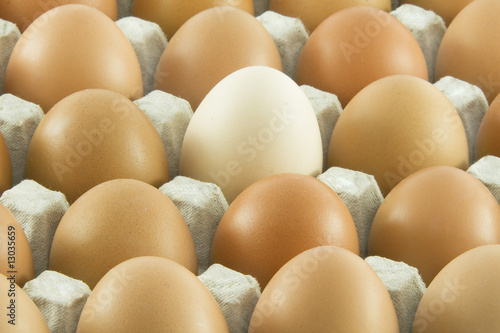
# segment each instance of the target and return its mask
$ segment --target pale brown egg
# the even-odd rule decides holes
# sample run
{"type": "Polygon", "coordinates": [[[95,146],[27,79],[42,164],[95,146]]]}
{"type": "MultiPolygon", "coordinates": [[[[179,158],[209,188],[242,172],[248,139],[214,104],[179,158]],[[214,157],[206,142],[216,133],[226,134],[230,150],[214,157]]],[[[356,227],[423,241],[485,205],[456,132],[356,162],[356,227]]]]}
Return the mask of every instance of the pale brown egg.
{"type": "Polygon", "coordinates": [[[22,1],[0,0],[0,18],[14,23],[17,25],[21,32],[24,32],[31,23],[40,16],[49,10],[62,5],[71,4],[81,4],[93,7],[101,11],[114,21],[116,21],[118,17],[117,4],[116,0],[26,0],[22,1]]]}
{"type": "Polygon", "coordinates": [[[26,282],[34,278],[34,266],[32,252],[26,236],[21,226],[17,220],[7,208],[0,203],[0,264],[1,262],[0,273],[7,276],[13,275],[15,277],[14,281],[22,288],[26,282]]]}
{"type": "Polygon", "coordinates": [[[268,32],[256,18],[241,9],[226,6],[208,9],[192,17],[181,27],[169,42],[159,62],[155,75],[155,88],[172,94],[187,100],[195,111],[203,99],[218,82],[235,71],[244,67],[260,65],[282,70],[281,58],[276,45],[268,32]]]}
{"type": "Polygon", "coordinates": [[[436,87],[423,79],[406,75],[398,75],[381,79],[369,85],[353,98],[343,111],[333,131],[329,147],[328,166],[336,166],[363,172],[374,176],[383,194],[387,195],[391,189],[403,179],[416,171],[430,166],[447,165],[467,170],[469,161],[467,140],[463,124],[455,108],[448,98],[436,87]]]}
{"type": "Polygon", "coordinates": [[[34,180],[50,189],[63,192],[70,203],[74,202],[79,196],[96,185],[111,179],[132,178],[146,182],[158,188],[169,180],[168,162],[166,152],[160,136],[150,121],[141,109],[127,98],[117,93],[100,89],[91,89],[75,93],[67,97],[54,106],[47,115],[43,118],[32,137],[28,151],[26,165],[26,178],[34,180]]]}
{"type": "Polygon", "coordinates": [[[424,169],[411,175],[394,188],[385,199],[377,212],[371,228],[368,249],[369,255],[377,255],[398,261],[402,261],[417,268],[427,286],[445,265],[459,255],[477,246],[500,243],[500,207],[495,198],[481,182],[466,172],[456,168],[442,166],[424,169]]]}
{"type": "Polygon", "coordinates": [[[20,287],[16,285],[10,274],[6,276],[0,273],[0,306],[2,309],[2,320],[0,320],[0,332],[13,333],[25,333],[29,332],[44,333],[50,333],[47,323],[39,310],[35,304],[30,298],[20,287]]]}
{"type": "Polygon", "coordinates": [[[412,333],[436,333],[449,332],[458,333],[481,332],[500,332],[500,318],[498,314],[500,303],[500,245],[486,245],[468,251],[457,257],[442,269],[430,285],[421,300],[413,324],[412,333]]]}
{"type": "Polygon", "coordinates": [[[401,4],[411,4],[416,5],[423,8],[427,10],[432,10],[442,18],[447,26],[451,23],[457,14],[466,6],[474,0],[401,0],[401,4]]]}
{"type": "Polygon", "coordinates": [[[280,332],[294,333],[305,332],[350,332],[399,333],[398,319],[390,296],[384,285],[373,269],[360,257],[342,248],[330,246],[312,248],[300,254],[288,262],[276,273],[263,291],[254,311],[250,322],[249,333],[280,332]]]}
{"type": "Polygon", "coordinates": [[[184,267],[171,260],[163,258],[149,256],[130,259],[112,268],[99,282],[90,295],[83,309],[77,328],[77,333],[141,332],[156,333],[170,332],[181,333],[203,332],[224,333],[229,332],[224,316],[211,293],[194,274],[184,267]]]}
{"type": "Polygon", "coordinates": [[[286,16],[299,18],[304,24],[308,31],[312,33],[316,28],[320,24],[331,15],[343,9],[358,6],[367,6],[380,9],[389,12],[391,9],[391,0],[338,0],[334,1],[314,0],[271,0],[269,7],[270,10],[286,16]]]}
{"type": "Polygon", "coordinates": [[[8,62],[5,75],[4,91],[41,106],[46,114],[58,101],[72,93],[91,88],[98,88],[116,91],[131,99],[142,97],[143,89],[141,69],[135,52],[127,38],[114,22],[99,10],[83,5],[72,4],[54,8],[37,18],[23,34],[15,46],[8,62]]]}
{"type": "Polygon", "coordinates": [[[500,95],[498,95],[491,104],[483,118],[479,129],[475,149],[475,159],[478,160],[487,155],[491,155],[500,157],[500,95]]]}
{"type": "Polygon", "coordinates": [[[10,154],[5,140],[2,133],[0,131],[0,195],[5,191],[11,188],[13,184],[12,173],[12,167],[11,163],[10,154]]]}
{"type": "Polygon", "coordinates": [[[273,275],[289,260],[307,249],[324,245],[337,245],[359,255],[359,246],[357,232],[350,212],[336,193],[328,186],[311,176],[295,174],[278,174],[263,179],[251,185],[237,197],[221,219],[214,237],[211,252],[211,263],[218,263],[235,270],[255,277],[263,289],[273,275]]]}
{"type": "Polygon", "coordinates": [[[194,1],[176,0],[134,0],[132,8],[131,15],[159,24],[165,34],[169,40],[182,25],[189,19],[198,13],[206,9],[219,6],[232,6],[243,10],[254,16],[254,4],[252,0],[198,0],[194,1]]]}
{"type": "Polygon", "coordinates": [[[56,231],[51,247],[49,268],[83,281],[91,288],[114,266],[128,259],[141,256],[157,256],[172,259],[193,272],[197,272],[197,259],[191,234],[181,214],[169,198],[156,188],[140,181],[128,179],[117,179],[100,184],[87,192],[69,208],[63,217],[56,231]]]}
{"type": "Polygon", "coordinates": [[[298,61],[295,76],[296,82],[300,85],[306,84],[327,92],[337,95],[343,107],[363,88],[376,80],[387,76],[399,74],[413,75],[428,81],[428,70],[423,53],[417,41],[410,31],[403,24],[386,12],[376,8],[358,6],[342,10],[328,17],[311,35],[304,47],[298,61]]]}
{"type": "Polygon", "coordinates": [[[500,2],[496,0],[474,0],[460,12],[449,26],[443,38],[437,55],[435,71],[435,77],[436,81],[446,76],[451,76],[478,86],[484,92],[490,104],[500,92],[500,50],[499,46],[500,40],[500,2]]]}

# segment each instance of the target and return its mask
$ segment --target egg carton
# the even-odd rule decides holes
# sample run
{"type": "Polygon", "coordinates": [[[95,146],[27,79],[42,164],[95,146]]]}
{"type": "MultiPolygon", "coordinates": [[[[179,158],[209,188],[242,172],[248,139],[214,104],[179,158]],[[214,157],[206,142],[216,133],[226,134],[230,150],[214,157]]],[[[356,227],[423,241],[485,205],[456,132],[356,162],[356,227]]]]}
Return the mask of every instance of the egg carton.
{"type": "MultiPolygon", "coordinates": [[[[256,279],[217,264],[210,266],[210,248],[216,228],[228,205],[219,186],[180,176],[178,168],[183,138],[193,113],[187,101],[161,91],[153,91],[153,81],[157,63],[167,44],[167,40],[158,25],[130,16],[131,0],[118,0],[119,18],[117,23],[132,44],[140,61],[146,96],[134,102],[146,113],[160,134],[168,155],[171,180],[159,189],[172,200],[183,216],[193,236],[199,264],[199,278],[213,294],[222,309],[231,332],[246,332],[252,312],[261,292],[256,279]]],[[[16,217],[22,226],[33,251],[36,278],[25,284],[24,289],[37,305],[47,321],[52,332],[75,332],[82,309],[91,290],[84,283],[48,269],[50,248],[55,231],[69,205],[62,193],[52,191],[31,180],[24,180],[25,164],[28,146],[34,132],[44,115],[41,107],[5,93],[0,98],[0,129],[6,140],[11,157],[14,187],[3,194],[0,200],[16,217]]],[[[416,269],[406,264],[379,257],[367,257],[368,237],[373,218],[384,198],[373,176],[358,172],[334,167],[326,170],[326,158],[331,135],[342,108],[336,96],[308,86],[300,86],[309,99],[316,113],[323,143],[324,161],[324,173],[317,178],[332,188],[342,199],[352,214],[358,232],[361,256],[377,272],[390,294],[398,316],[401,333],[410,332],[417,307],[426,287],[416,269]]],[[[445,77],[435,84],[452,101],[462,120],[467,136],[471,166],[468,171],[486,186],[500,203],[500,158],[488,156],[473,164],[473,151],[480,123],[488,107],[487,99],[479,88],[451,77],[445,77]]],[[[255,0],[256,17],[267,29],[278,47],[286,74],[293,77],[299,55],[309,36],[300,20],[268,11],[269,0],[255,0]]],[[[432,12],[410,5],[399,6],[399,1],[394,1],[392,15],[406,25],[419,42],[428,64],[429,77],[434,78],[434,65],[439,45],[446,29],[441,18],[432,12]]],[[[0,93],[9,56],[20,35],[19,30],[12,23],[0,20],[0,93]]]]}

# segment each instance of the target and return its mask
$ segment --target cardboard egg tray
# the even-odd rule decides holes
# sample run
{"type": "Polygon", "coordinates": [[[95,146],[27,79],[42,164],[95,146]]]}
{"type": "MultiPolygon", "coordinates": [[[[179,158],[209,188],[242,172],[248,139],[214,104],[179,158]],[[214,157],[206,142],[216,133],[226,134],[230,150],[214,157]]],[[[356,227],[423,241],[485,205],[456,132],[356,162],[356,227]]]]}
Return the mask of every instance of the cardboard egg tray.
{"type": "MultiPolygon", "coordinates": [[[[197,251],[200,279],[214,295],[224,314],[231,332],[247,332],[252,312],[261,292],[257,281],[252,277],[209,262],[211,242],[217,226],[228,205],[218,186],[178,175],[178,166],[183,137],[192,115],[192,109],[187,101],[160,91],[152,91],[155,69],[167,41],[158,25],[129,16],[132,0],[118,1],[120,19],[117,23],[132,44],[138,56],[143,74],[145,96],[135,102],[146,114],[159,132],[168,155],[171,181],[160,188],[178,207],[191,231],[197,251]]],[[[52,332],[74,332],[90,290],[84,283],[48,269],[48,261],[52,239],[59,222],[69,206],[63,194],[49,190],[31,180],[24,180],[25,161],[30,139],[44,115],[39,106],[4,93],[0,98],[0,128],[6,140],[12,160],[14,187],[3,194],[0,200],[16,217],[24,229],[33,252],[36,278],[25,285],[24,289],[37,305],[46,319],[52,332]]],[[[373,218],[383,199],[374,177],[363,173],[334,167],[329,169],[317,178],[337,192],[351,212],[359,235],[360,254],[382,279],[390,294],[397,312],[401,333],[410,332],[417,307],[426,287],[416,269],[400,262],[378,257],[366,258],[369,232],[373,218]]],[[[466,131],[471,159],[470,173],[483,182],[500,203],[500,159],[489,156],[472,165],[473,151],[479,126],[488,106],[484,93],[477,87],[447,76],[435,84],[447,95],[459,113],[466,131]]],[[[268,30],[278,46],[286,74],[292,77],[300,53],[309,35],[299,20],[267,11],[269,0],[255,0],[256,16],[268,30]]],[[[429,77],[433,79],[434,65],[438,48],[446,28],[442,20],[436,14],[411,5],[400,6],[393,0],[393,15],[410,29],[421,45],[429,67],[429,77]]],[[[308,86],[301,86],[302,91],[309,97],[317,116],[323,142],[325,164],[331,134],[342,109],[336,96],[308,86]]],[[[20,34],[13,23],[0,20],[0,93],[3,93],[3,77],[9,56],[20,34]]]]}

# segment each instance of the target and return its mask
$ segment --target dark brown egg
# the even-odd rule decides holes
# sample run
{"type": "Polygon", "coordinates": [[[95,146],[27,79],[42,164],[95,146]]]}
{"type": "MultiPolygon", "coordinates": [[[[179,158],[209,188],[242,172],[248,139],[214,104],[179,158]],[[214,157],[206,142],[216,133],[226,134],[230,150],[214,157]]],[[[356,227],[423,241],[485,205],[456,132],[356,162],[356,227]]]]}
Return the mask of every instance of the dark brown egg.
{"type": "Polygon", "coordinates": [[[5,191],[11,188],[13,184],[12,173],[12,167],[11,162],[10,155],[5,139],[0,131],[0,195],[5,191]]]}
{"type": "Polygon", "coordinates": [[[500,95],[498,95],[492,103],[484,116],[479,129],[475,149],[475,159],[478,160],[487,155],[491,155],[500,157],[500,95]]]}

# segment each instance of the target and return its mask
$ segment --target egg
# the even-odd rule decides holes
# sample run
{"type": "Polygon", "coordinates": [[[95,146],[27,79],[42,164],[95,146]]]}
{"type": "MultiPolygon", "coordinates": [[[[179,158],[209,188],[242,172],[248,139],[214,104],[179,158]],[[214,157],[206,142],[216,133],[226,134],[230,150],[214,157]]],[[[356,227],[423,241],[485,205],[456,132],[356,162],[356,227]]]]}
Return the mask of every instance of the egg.
{"type": "Polygon", "coordinates": [[[430,285],[421,300],[414,320],[412,333],[431,333],[452,332],[456,333],[477,332],[500,332],[500,320],[498,314],[500,307],[500,267],[498,263],[500,259],[500,245],[488,245],[472,249],[459,256],[443,268],[430,285]]]}
{"type": "Polygon", "coordinates": [[[417,268],[427,286],[445,265],[456,257],[468,250],[482,245],[500,243],[500,207],[495,198],[481,182],[463,170],[445,166],[424,169],[411,175],[395,187],[385,199],[376,214],[370,231],[368,255],[378,255],[397,261],[402,261],[417,268]]]}
{"type": "Polygon", "coordinates": [[[17,333],[33,332],[40,333],[50,333],[47,323],[39,310],[35,304],[30,298],[20,287],[15,284],[14,280],[10,274],[6,276],[0,273],[0,290],[2,291],[0,294],[0,306],[2,309],[2,320],[0,320],[0,332],[17,333]]]}
{"type": "Polygon", "coordinates": [[[5,71],[4,91],[41,106],[46,114],[58,101],[72,93],[89,88],[98,88],[116,91],[131,99],[136,99],[143,96],[142,75],[138,59],[129,41],[115,23],[101,11],[85,5],[71,4],[51,9],[36,19],[22,35],[14,47],[5,71]]]}
{"type": "Polygon", "coordinates": [[[216,301],[210,292],[195,275],[184,267],[171,260],[163,258],[149,256],[135,258],[125,261],[114,267],[100,280],[90,295],[83,309],[76,333],[121,332],[176,332],[180,333],[203,332],[208,332],[220,333],[229,332],[225,319],[216,301]]]}
{"type": "Polygon", "coordinates": [[[22,1],[0,0],[0,18],[14,23],[17,25],[21,32],[24,32],[31,23],[45,12],[58,6],[69,4],[81,4],[93,7],[101,11],[114,21],[118,18],[117,4],[116,0],[54,0],[50,1],[46,0],[26,0],[22,1]]]}
{"type": "Polygon", "coordinates": [[[21,226],[17,220],[6,207],[0,204],[0,264],[0,273],[7,276],[14,276],[14,282],[22,288],[25,283],[34,278],[34,266],[32,252],[26,236],[21,226]]]}
{"type": "Polygon", "coordinates": [[[436,60],[435,73],[436,81],[446,76],[451,76],[478,86],[484,93],[490,104],[500,92],[500,47],[500,19],[500,2],[495,0],[474,0],[460,12],[449,26],[440,45],[436,60]]]}
{"type": "Polygon", "coordinates": [[[143,181],[158,187],[169,181],[169,176],[167,155],[160,136],[151,122],[139,107],[122,95],[111,91],[99,89],[89,89],[72,94],[55,105],[39,124],[31,140],[27,154],[26,169],[26,178],[34,180],[50,189],[63,192],[71,203],[92,187],[108,180],[120,178],[131,178],[143,181]]]}
{"type": "Polygon", "coordinates": [[[337,95],[343,107],[363,88],[376,80],[391,75],[402,74],[413,75],[428,81],[428,70],[423,53],[417,41],[410,31],[403,24],[386,12],[376,8],[359,6],[344,9],[332,15],[320,24],[307,41],[299,57],[295,74],[295,80],[300,85],[306,84],[327,92],[337,95]]]}
{"type": "Polygon", "coordinates": [[[296,173],[317,176],[321,173],[323,165],[322,143],[317,119],[309,100],[299,87],[287,76],[278,70],[263,66],[252,66],[237,71],[229,75],[216,85],[204,99],[189,123],[183,142],[180,159],[180,175],[215,184],[219,186],[229,203],[248,186],[260,179],[277,173],[296,173]]]}
{"type": "Polygon", "coordinates": [[[55,233],[50,252],[49,268],[85,282],[92,288],[112,267],[130,258],[148,255],[168,258],[177,262],[193,272],[197,272],[197,259],[191,234],[181,214],[169,198],[157,189],[148,184],[136,180],[126,179],[118,179],[103,183],[89,190],[72,205],[64,215],[55,233]]]}
{"type": "Polygon", "coordinates": [[[363,172],[374,176],[383,194],[387,195],[392,188],[402,180],[414,172],[430,166],[446,165],[464,169],[469,168],[468,145],[463,124],[455,108],[448,98],[436,87],[423,79],[406,75],[396,75],[377,80],[358,93],[346,107],[336,123],[331,138],[328,156],[328,167],[336,166],[363,172]]]}
{"type": "Polygon", "coordinates": [[[442,17],[444,21],[447,26],[451,23],[457,14],[466,6],[474,0],[401,0],[401,4],[412,4],[423,8],[427,10],[431,10],[441,17],[442,17]]]}
{"type": "Polygon", "coordinates": [[[286,16],[295,17],[301,19],[308,31],[313,32],[319,24],[320,24],[331,15],[343,9],[358,6],[367,6],[377,8],[389,12],[391,9],[391,0],[347,0],[333,1],[311,0],[306,1],[300,0],[270,0],[269,10],[279,13],[286,16]]]}
{"type": "Polygon", "coordinates": [[[243,10],[254,16],[254,5],[252,0],[198,0],[194,1],[172,0],[134,0],[131,12],[133,15],[146,20],[152,21],[158,23],[169,40],[175,33],[189,18],[206,9],[219,6],[232,6],[243,10]]]}
{"type": "Polygon", "coordinates": [[[236,198],[222,217],[215,234],[211,250],[211,262],[220,264],[256,278],[263,289],[275,273],[288,261],[305,250],[322,245],[337,245],[359,255],[359,247],[357,231],[350,212],[337,194],[328,186],[311,176],[295,174],[279,174],[264,178],[251,185],[236,198]]]}
{"type": "Polygon", "coordinates": [[[155,75],[155,88],[172,94],[187,100],[194,111],[206,95],[219,81],[236,70],[249,66],[262,65],[282,70],[281,58],[276,45],[268,32],[256,18],[241,9],[226,6],[208,9],[194,16],[185,23],[171,39],[160,59],[155,75]]]}
{"type": "Polygon", "coordinates": [[[2,133],[0,131],[0,195],[5,191],[11,188],[13,184],[12,173],[12,168],[10,156],[8,148],[5,140],[2,133]]]}
{"type": "Polygon", "coordinates": [[[475,149],[475,159],[478,160],[485,156],[490,155],[500,157],[500,95],[498,95],[491,104],[484,116],[480,125],[477,137],[475,149]]]}
{"type": "Polygon", "coordinates": [[[390,296],[382,282],[375,272],[363,259],[349,251],[338,247],[326,246],[313,248],[298,255],[285,264],[273,277],[263,292],[257,303],[250,322],[249,333],[274,332],[348,332],[395,333],[399,332],[398,319],[390,296]]]}

